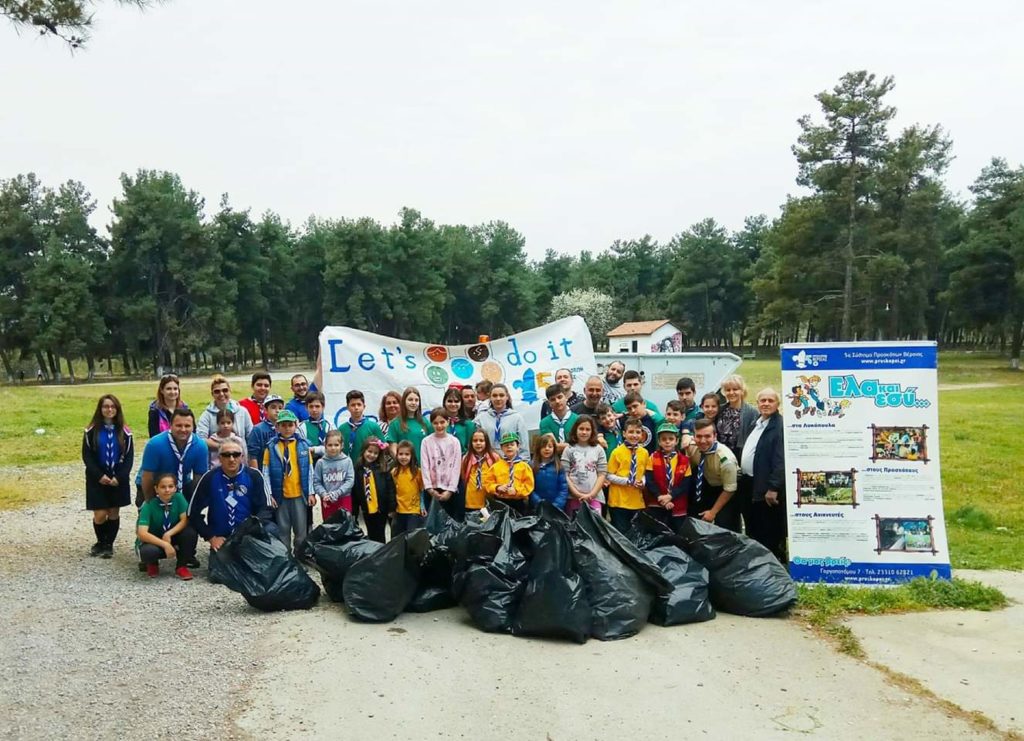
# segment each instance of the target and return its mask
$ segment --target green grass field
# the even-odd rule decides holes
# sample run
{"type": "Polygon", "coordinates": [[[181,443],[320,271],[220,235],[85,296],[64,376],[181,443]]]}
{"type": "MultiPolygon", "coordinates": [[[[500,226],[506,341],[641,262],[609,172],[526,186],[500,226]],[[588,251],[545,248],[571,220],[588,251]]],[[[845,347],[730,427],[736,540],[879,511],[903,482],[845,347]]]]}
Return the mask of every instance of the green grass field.
{"type": "MultiPolygon", "coordinates": [[[[956,567],[1024,569],[1024,499],[1019,482],[1024,480],[1024,442],[1020,435],[1020,410],[1024,409],[1024,374],[1005,370],[1005,361],[990,355],[943,353],[940,357],[940,384],[1001,384],[998,388],[944,390],[940,397],[941,441],[944,501],[952,562],[956,567]]],[[[45,472],[48,465],[76,463],[80,458],[81,432],[93,413],[98,395],[110,391],[119,397],[126,410],[127,422],[137,433],[140,450],[146,435],[146,413],[155,390],[156,382],[57,386],[0,387],[0,404],[6,413],[0,416],[0,464],[20,467],[0,481],[0,508],[21,506],[35,502],[52,490],[45,472]]],[[[779,364],[774,358],[745,361],[740,370],[752,390],[780,384],[779,364]]],[[[183,398],[199,409],[208,402],[208,381],[198,380],[183,382],[183,398]]]]}

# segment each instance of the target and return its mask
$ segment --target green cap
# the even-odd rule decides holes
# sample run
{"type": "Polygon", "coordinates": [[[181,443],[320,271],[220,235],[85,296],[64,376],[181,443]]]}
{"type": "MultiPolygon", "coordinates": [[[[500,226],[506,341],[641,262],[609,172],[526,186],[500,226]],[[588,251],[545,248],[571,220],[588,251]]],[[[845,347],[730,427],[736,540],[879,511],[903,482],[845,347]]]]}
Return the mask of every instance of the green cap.
{"type": "MultiPolygon", "coordinates": [[[[670,433],[678,436],[680,432],[679,428],[671,422],[663,422],[658,426],[656,431],[657,435],[661,435],[663,433],[670,433]]],[[[280,415],[279,418],[280,421],[280,415]]]]}
{"type": "Polygon", "coordinates": [[[279,413],[276,421],[279,424],[283,422],[289,422],[298,423],[298,419],[294,412],[288,409],[284,409],[279,413]]]}
{"type": "Polygon", "coordinates": [[[514,432],[507,432],[502,435],[500,441],[500,445],[504,445],[513,442],[518,443],[520,442],[518,434],[514,432]]]}

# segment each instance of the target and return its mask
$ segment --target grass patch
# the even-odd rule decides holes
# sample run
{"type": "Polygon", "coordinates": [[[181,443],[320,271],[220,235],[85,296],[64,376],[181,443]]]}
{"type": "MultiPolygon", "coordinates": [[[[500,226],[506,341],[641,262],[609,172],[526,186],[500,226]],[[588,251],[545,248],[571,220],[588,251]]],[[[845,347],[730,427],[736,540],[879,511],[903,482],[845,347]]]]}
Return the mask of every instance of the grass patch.
{"type": "Polygon", "coordinates": [[[850,615],[871,615],[896,614],[941,609],[970,609],[987,611],[1007,606],[1007,598],[999,590],[974,581],[954,578],[950,581],[919,578],[898,586],[883,588],[861,588],[826,585],[798,585],[799,597],[795,616],[818,632],[830,638],[841,652],[859,658],[864,658],[864,653],[854,634],[842,621],[850,615]]]}
{"type": "Polygon", "coordinates": [[[0,472],[0,511],[55,501],[68,492],[76,489],[82,493],[81,501],[84,508],[84,475],[77,471],[70,473],[68,467],[58,468],[33,467],[20,468],[6,467],[0,472]]]}

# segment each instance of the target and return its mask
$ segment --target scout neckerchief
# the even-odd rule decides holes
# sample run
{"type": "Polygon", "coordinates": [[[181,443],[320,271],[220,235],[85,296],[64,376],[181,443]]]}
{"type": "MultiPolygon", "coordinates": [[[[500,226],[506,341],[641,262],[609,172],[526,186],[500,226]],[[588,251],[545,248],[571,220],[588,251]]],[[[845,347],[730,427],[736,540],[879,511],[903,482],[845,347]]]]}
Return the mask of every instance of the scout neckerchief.
{"type": "Polygon", "coordinates": [[[157,499],[163,511],[163,534],[165,534],[172,528],[171,519],[171,508],[173,501],[169,499],[166,503],[158,498],[157,499]]]}
{"type": "Polygon", "coordinates": [[[177,461],[177,490],[182,491],[184,487],[184,463],[195,438],[194,434],[191,434],[183,450],[179,451],[172,435],[169,432],[168,437],[171,450],[177,461]]]}
{"type": "Polygon", "coordinates": [[[505,409],[500,412],[496,412],[493,408],[491,410],[495,418],[495,430],[494,437],[500,446],[501,434],[501,418],[507,414],[509,410],[505,409]]]}
{"type": "Polygon", "coordinates": [[[290,444],[294,439],[294,437],[284,438],[279,438],[282,447],[283,467],[283,476],[286,480],[291,475],[292,469],[292,463],[290,455],[290,444]]]}
{"type": "Polygon", "coordinates": [[[264,406],[264,402],[257,400],[255,396],[251,396],[250,399],[256,406],[258,410],[260,423],[266,419],[266,412],[264,406]]]}
{"type": "Polygon", "coordinates": [[[371,504],[374,504],[374,508],[376,508],[373,483],[372,482],[372,472],[370,468],[363,466],[363,479],[364,493],[367,504],[367,512],[371,509],[371,504]]]}
{"type": "Polygon", "coordinates": [[[636,484],[636,477],[638,465],[637,452],[638,444],[631,445],[627,443],[624,443],[625,447],[630,451],[631,456],[628,480],[628,485],[633,486],[636,484]]]}
{"type": "Polygon", "coordinates": [[[698,466],[697,472],[695,494],[695,501],[701,502],[702,488],[704,481],[704,472],[706,456],[710,455],[716,452],[718,444],[716,440],[706,453],[702,453],[698,466]]]}
{"type": "Polygon", "coordinates": [[[349,450],[354,452],[357,432],[366,420],[366,418],[362,417],[357,424],[350,419],[348,423],[350,427],[349,437],[348,435],[349,450]]]}
{"type": "Polygon", "coordinates": [[[452,435],[457,437],[455,430],[456,426],[459,424],[460,420],[458,416],[449,416],[448,419],[448,425],[447,432],[452,435]]]}
{"type": "Polygon", "coordinates": [[[668,487],[668,493],[671,493],[671,489],[674,481],[675,470],[674,469],[677,459],[677,455],[674,450],[669,456],[662,455],[665,460],[666,466],[666,479],[668,487]]]}
{"type": "Polygon", "coordinates": [[[476,489],[479,490],[483,489],[482,482],[482,468],[485,457],[484,455],[478,455],[474,454],[474,463],[476,466],[475,481],[476,489]]]}
{"type": "Polygon", "coordinates": [[[317,431],[317,439],[314,445],[323,445],[328,431],[328,424],[326,419],[322,418],[321,420],[315,421],[311,419],[307,420],[307,429],[309,424],[312,424],[317,431]]]}
{"type": "Polygon", "coordinates": [[[571,410],[567,409],[564,417],[560,419],[552,411],[552,415],[551,415],[558,427],[557,437],[557,441],[561,443],[565,442],[565,426],[571,414],[571,410]]]}
{"type": "Polygon", "coordinates": [[[102,442],[101,447],[102,462],[107,471],[112,474],[114,470],[119,452],[114,425],[111,423],[104,423],[104,426],[99,437],[102,442]]]}

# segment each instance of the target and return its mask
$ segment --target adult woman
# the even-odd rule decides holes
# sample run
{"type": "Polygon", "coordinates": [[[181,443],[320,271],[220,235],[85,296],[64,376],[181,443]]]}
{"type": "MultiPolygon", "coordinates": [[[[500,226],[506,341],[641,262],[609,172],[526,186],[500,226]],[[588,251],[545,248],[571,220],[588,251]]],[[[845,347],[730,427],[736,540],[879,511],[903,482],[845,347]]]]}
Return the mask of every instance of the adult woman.
{"type": "Polygon", "coordinates": [[[172,415],[176,408],[188,408],[187,404],[183,403],[180,397],[180,382],[177,376],[170,374],[161,377],[159,382],[155,400],[149,405],[148,424],[148,433],[150,438],[169,429],[172,415]]]}
{"type": "MultiPolygon", "coordinates": [[[[485,410],[478,413],[475,420],[476,426],[486,432],[491,442],[492,449],[497,450],[501,449],[500,441],[502,436],[508,433],[516,433],[520,441],[529,441],[528,429],[524,419],[519,413],[512,409],[509,391],[505,384],[499,383],[492,386],[489,399],[491,405],[485,410]]],[[[529,446],[525,444],[520,444],[520,454],[525,460],[529,461],[529,446]]]]}
{"type": "Polygon", "coordinates": [[[119,528],[119,509],[131,503],[130,479],[134,450],[131,432],[125,425],[120,401],[113,394],[104,394],[99,400],[90,424],[84,431],[82,447],[82,459],[85,466],[86,482],[86,508],[93,512],[93,526],[97,542],[90,548],[90,555],[111,558],[115,539],[119,528]]]}
{"type": "Polygon", "coordinates": [[[211,452],[219,451],[219,441],[216,434],[218,430],[217,416],[220,411],[226,409],[232,413],[234,420],[232,432],[246,441],[253,429],[251,417],[248,411],[239,404],[231,399],[231,391],[229,382],[223,375],[217,374],[211,379],[211,393],[212,401],[202,413],[196,423],[196,435],[206,443],[211,452]]]}
{"type": "Polygon", "coordinates": [[[401,400],[401,396],[397,391],[389,390],[382,397],[379,409],[378,420],[378,425],[385,436],[386,436],[391,422],[399,417],[402,405],[401,400]]]}
{"type": "Polygon", "coordinates": [[[448,420],[448,432],[454,436],[459,442],[462,454],[465,455],[468,449],[471,435],[475,429],[473,422],[468,419],[464,410],[462,392],[460,388],[448,388],[444,394],[443,399],[443,404],[448,420]]]}
{"type": "Polygon", "coordinates": [[[398,442],[408,441],[412,444],[418,464],[420,460],[420,452],[423,439],[433,432],[432,427],[422,416],[420,395],[417,389],[413,387],[407,387],[403,392],[400,401],[400,416],[389,424],[386,440],[389,444],[389,451],[392,458],[396,457],[398,442]]]}
{"type": "Polygon", "coordinates": [[[781,562],[786,563],[785,473],[783,423],[779,408],[780,398],[778,392],[771,388],[765,388],[757,395],[757,404],[760,415],[746,438],[740,463],[740,491],[749,490],[750,500],[744,517],[747,535],[771,550],[781,562]]]}
{"type": "Polygon", "coordinates": [[[738,375],[730,375],[721,382],[721,389],[727,403],[719,409],[715,422],[716,432],[718,441],[733,452],[739,461],[744,442],[749,432],[758,418],[758,411],[745,401],[747,389],[744,379],[738,375]]]}

